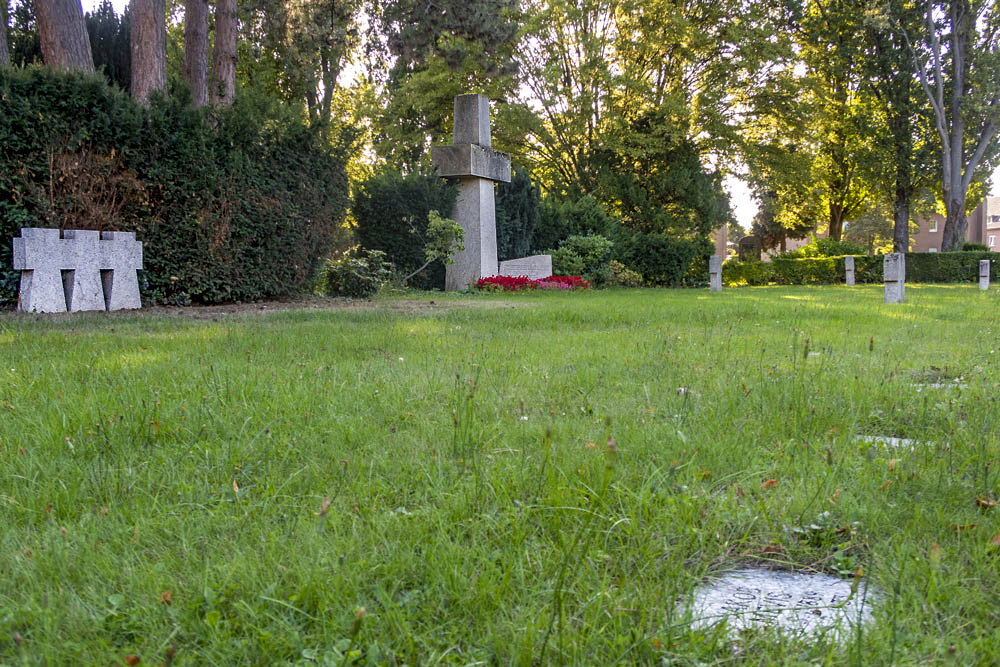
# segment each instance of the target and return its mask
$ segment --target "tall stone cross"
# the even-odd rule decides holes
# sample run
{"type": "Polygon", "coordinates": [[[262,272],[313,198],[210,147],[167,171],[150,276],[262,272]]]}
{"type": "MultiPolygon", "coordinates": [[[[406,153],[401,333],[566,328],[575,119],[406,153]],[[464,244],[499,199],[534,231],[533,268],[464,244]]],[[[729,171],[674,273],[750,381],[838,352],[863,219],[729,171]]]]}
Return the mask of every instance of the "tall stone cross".
{"type": "Polygon", "coordinates": [[[452,146],[432,146],[432,163],[441,177],[459,179],[458,194],[453,217],[464,230],[464,250],[454,255],[454,263],[446,268],[446,291],[464,289],[482,277],[496,275],[498,271],[494,182],[511,182],[510,156],[491,149],[489,102],[485,96],[478,94],[466,94],[454,98],[454,128],[452,146]]]}

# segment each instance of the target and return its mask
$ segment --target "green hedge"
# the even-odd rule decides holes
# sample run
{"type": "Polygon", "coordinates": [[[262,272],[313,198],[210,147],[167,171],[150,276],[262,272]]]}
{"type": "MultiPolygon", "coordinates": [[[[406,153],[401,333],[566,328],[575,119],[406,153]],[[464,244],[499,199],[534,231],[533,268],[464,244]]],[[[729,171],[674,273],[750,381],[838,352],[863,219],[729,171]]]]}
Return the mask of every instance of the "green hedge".
{"type": "Polygon", "coordinates": [[[321,265],[341,233],[348,202],[344,155],[321,145],[317,134],[306,127],[295,111],[242,95],[233,107],[219,111],[191,109],[184,94],[154,99],[151,109],[140,108],[126,94],[109,86],[101,77],[35,68],[0,68],[0,237],[0,265],[3,271],[0,301],[15,301],[18,275],[11,270],[10,239],[26,226],[135,231],[144,245],[143,297],[166,303],[244,301],[292,295],[310,287],[321,265]]]}
{"type": "MultiPolygon", "coordinates": [[[[726,262],[723,267],[723,281],[730,286],[778,284],[782,285],[843,283],[845,274],[845,257],[821,257],[804,259],[775,258],[768,262],[741,262],[733,260],[726,262]]],[[[995,253],[979,251],[960,251],[941,253],[906,253],[906,281],[913,283],[941,283],[974,282],[978,279],[978,261],[985,259],[999,260],[1000,256],[995,253]]],[[[883,279],[883,255],[869,256],[855,256],[855,283],[880,283],[883,279]]],[[[991,263],[991,279],[997,279],[999,269],[997,260],[991,263]]]]}
{"type": "Polygon", "coordinates": [[[711,244],[704,240],[696,241],[678,238],[661,233],[646,233],[621,226],[614,235],[614,247],[611,257],[630,269],[640,273],[647,284],[657,286],[678,286],[683,283],[693,263],[703,258],[705,263],[704,281],[707,279],[707,249],[711,244]]]}

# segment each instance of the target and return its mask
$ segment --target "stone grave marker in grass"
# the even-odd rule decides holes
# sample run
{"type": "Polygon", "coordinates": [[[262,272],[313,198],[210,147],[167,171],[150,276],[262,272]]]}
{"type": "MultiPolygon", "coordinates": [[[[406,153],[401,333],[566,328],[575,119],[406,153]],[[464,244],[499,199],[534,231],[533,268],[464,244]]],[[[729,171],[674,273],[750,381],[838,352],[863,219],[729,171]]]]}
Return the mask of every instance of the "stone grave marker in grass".
{"type": "Polygon", "coordinates": [[[903,303],[905,299],[905,255],[902,253],[889,253],[884,256],[883,263],[884,285],[884,303],[903,303]]]}
{"type": "Polygon", "coordinates": [[[710,290],[714,292],[718,292],[722,290],[722,258],[717,255],[712,255],[709,260],[710,286],[710,290]]]}
{"type": "Polygon", "coordinates": [[[852,255],[845,257],[845,284],[848,286],[855,286],[855,259],[852,255]]]}
{"type": "Polygon", "coordinates": [[[691,603],[694,628],[709,628],[725,620],[731,635],[749,629],[775,629],[799,635],[814,636],[832,633],[843,638],[860,624],[872,622],[872,604],[876,597],[869,592],[864,581],[857,582],[823,574],[776,571],[759,568],[746,568],[728,572],[695,590],[691,603]]]}
{"type": "Polygon", "coordinates": [[[883,444],[884,446],[893,448],[906,447],[913,448],[918,445],[925,445],[929,443],[916,440],[891,436],[863,435],[855,435],[855,441],[864,442],[875,444],[883,444]]]}
{"type": "Polygon", "coordinates": [[[990,283],[990,259],[979,261],[979,288],[982,290],[988,290],[990,283]]]}

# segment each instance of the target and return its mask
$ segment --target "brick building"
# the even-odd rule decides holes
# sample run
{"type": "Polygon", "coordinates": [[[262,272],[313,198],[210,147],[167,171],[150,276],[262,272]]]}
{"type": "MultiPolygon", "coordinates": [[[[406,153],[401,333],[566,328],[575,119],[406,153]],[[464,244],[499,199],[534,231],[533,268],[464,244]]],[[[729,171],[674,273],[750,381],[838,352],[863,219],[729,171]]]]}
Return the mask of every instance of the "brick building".
{"type": "MultiPolygon", "coordinates": [[[[986,197],[968,217],[968,223],[966,241],[981,243],[989,247],[991,251],[1000,252],[1000,197],[986,197]]],[[[910,246],[911,252],[940,252],[945,217],[936,213],[923,220],[918,221],[919,231],[911,235],[910,246]]]]}

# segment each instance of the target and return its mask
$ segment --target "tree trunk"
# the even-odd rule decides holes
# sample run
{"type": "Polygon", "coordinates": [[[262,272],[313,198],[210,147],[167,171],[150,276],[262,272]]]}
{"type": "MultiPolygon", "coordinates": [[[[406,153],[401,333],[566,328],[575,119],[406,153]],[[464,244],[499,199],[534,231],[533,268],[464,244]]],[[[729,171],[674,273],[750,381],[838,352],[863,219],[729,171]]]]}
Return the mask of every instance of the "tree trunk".
{"type": "Polygon", "coordinates": [[[0,0],[0,67],[5,66],[9,66],[11,62],[8,44],[7,32],[8,28],[8,5],[7,0],[0,0]]]}
{"type": "Polygon", "coordinates": [[[150,94],[155,91],[166,91],[166,47],[165,0],[130,0],[131,86],[131,93],[134,99],[144,106],[148,106],[150,94]]]}
{"type": "Polygon", "coordinates": [[[909,194],[907,190],[897,184],[894,206],[893,251],[897,253],[905,253],[909,251],[909,194]]]}
{"type": "Polygon", "coordinates": [[[828,237],[832,240],[840,242],[842,235],[844,216],[843,207],[831,201],[829,205],[829,220],[828,237]]]}
{"type": "Polygon", "coordinates": [[[55,69],[75,69],[91,73],[95,72],[89,40],[80,0],[36,0],[35,8],[41,48],[45,64],[55,69]]]}
{"type": "Polygon", "coordinates": [[[215,38],[210,95],[213,103],[223,106],[228,106],[232,104],[235,96],[235,69],[237,57],[237,0],[216,0],[215,21],[215,38]]]}
{"type": "Polygon", "coordinates": [[[942,235],[942,251],[960,250],[965,240],[968,222],[965,212],[965,201],[964,192],[961,198],[954,196],[954,190],[948,189],[945,193],[945,206],[946,210],[945,223],[942,235]]]}
{"type": "Polygon", "coordinates": [[[909,118],[905,116],[906,105],[904,101],[897,105],[890,105],[890,113],[896,112],[895,122],[891,122],[895,147],[895,186],[893,244],[894,252],[905,253],[909,251],[909,218],[910,200],[913,191],[912,176],[913,140],[909,118]]]}
{"type": "Polygon", "coordinates": [[[186,0],[185,5],[184,32],[184,76],[191,88],[192,94],[192,103],[195,108],[202,107],[208,103],[208,28],[209,8],[207,0],[186,0]]]}

